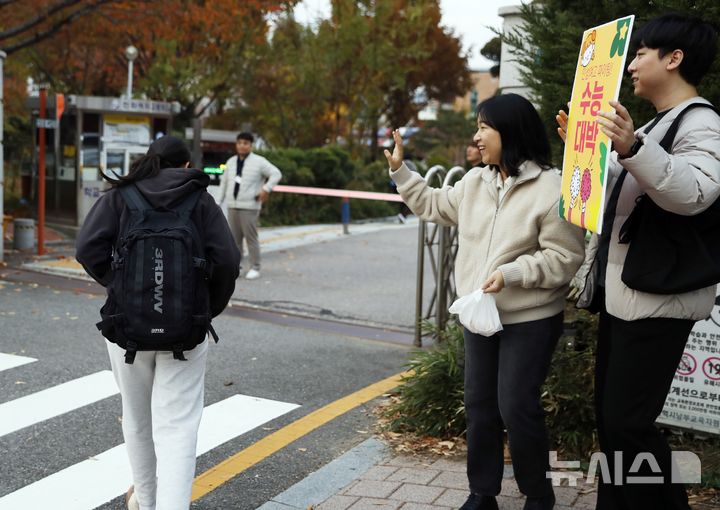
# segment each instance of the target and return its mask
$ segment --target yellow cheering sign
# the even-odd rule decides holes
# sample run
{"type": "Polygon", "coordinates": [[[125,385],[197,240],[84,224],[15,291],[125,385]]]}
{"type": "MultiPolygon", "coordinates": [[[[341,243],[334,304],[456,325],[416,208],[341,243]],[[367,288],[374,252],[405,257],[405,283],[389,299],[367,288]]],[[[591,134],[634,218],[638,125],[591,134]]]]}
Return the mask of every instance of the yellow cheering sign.
{"type": "Polygon", "coordinates": [[[635,16],[629,16],[584,31],[572,92],[564,154],[562,174],[562,195],[560,203],[560,215],[569,222],[597,233],[601,233],[610,140],[603,134],[597,121],[598,111],[612,111],[609,101],[618,99],[621,80],[625,67],[626,53],[635,16]]]}

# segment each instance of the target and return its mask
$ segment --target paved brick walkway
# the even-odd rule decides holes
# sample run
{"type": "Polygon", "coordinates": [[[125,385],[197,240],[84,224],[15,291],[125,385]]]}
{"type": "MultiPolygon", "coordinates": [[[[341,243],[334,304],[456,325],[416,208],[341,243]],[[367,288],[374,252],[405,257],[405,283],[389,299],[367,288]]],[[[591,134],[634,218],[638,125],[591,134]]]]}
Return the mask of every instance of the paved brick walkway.
{"type": "MultiPolygon", "coordinates": [[[[396,456],[373,467],[339,492],[315,507],[318,510],[397,510],[447,510],[461,506],[468,496],[465,458],[439,459],[402,456],[396,456]]],[[[566,510],[570,509],[587,510],[593,509],[595,504],[595,487],[579,482],[577,487],[555,487],[557,501],[555,510],[566,510]]],[[[505,478],[498,501],[501,510],[522,510],[525,500],[524,496],[520,493],[513,478],[505,478]]]]}

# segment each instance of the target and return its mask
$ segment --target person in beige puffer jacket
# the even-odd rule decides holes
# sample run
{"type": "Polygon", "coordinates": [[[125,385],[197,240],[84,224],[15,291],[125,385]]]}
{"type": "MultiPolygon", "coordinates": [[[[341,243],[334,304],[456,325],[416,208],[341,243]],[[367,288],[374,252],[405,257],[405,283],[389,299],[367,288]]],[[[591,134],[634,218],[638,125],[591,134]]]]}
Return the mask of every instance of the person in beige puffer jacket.
{"type": "Polygon", "coordinates": [[[550,163],[550,146],[540,117],[530,102],[515,93],[489,98],[478,106],[478,129],[474,140],[481,152],[485,168],[473,168],[454,187],[430,188],[420,175],[409,170],[403,162],[402,138],[394,131],[395,148],[392,153],[385,151],[398,191],[413,212],[424,220],[458,227],[459,243],[455,267],[458,295],[463,296],[480,289],[495,294],[503,330],[488,338],[465,330],[465,398],[468,450],[467,472],[471,494],[462,510],[496,510],[503,473],[503,423],[507,428],[515,475],[521,492],[527,496],[524,510],[550,510],[555,502],[552,486],[546,476],[548,469],[548,441],[540,399],[540,390],[548,371],[552,354],[563,329],[563,312],[568,283],[582,263],[584,252],[583,231],[559,217],[560,176],[550,163]]]}
{"type": "MultiPolygon", "coordinates": [[[[680,112],[693,103],[710,104],[698,95],[697,86],[712,64],[717,51],[717,33],[713,27],[700,19],[677,15],[668,15],[652,20],[634,33],[631,44],[637,51],[628,67],[636,95],[651,101],[657,112],[655,119],[636,130],[628,111],[618,102],[609,102],[616,112],[600,112],[599,124],[612,141],[603,235],[592,237],[584,267],[576,279],[578,289],[587,280],[578,302],[579,307],[599,309],[600,314],[595,375],[595,401],[599,443],[610,467],[607,477],[604,473],[598,492],[597,510],[641,510],[650,509],[689,510],[688,498],[683,484],[673,482],[676,473],[668,444],[654,424],[662,409],[694,322],[708,318],[713,307],[716,293],[715,285],[680,294],[654,294],[629,288],[621,279],[629,244],[619,244],[619,232],[635,206],[637,198],[645,192],[661,209],[690,217],[706,210],[720,195],[720,117],[709,108],[695,108],[683,117],[669,154],[658,144],[680,112]],[[650,459],[635,469],[633,464],[644,457],[650,459]],[[615,465],[616,454],[622,457],[621,465],[615,465]]],[[[564,136],[568,118],[563,113],[558,117],[560,137],[564,136]]]]}

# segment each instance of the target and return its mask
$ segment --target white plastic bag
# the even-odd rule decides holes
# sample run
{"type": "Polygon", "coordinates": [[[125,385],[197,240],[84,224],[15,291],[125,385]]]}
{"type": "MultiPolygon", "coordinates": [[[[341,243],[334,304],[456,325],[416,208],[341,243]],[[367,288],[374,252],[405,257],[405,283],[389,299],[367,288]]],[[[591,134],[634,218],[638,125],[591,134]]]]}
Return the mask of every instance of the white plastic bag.
{"type": "Polygon", "coordinates": [[[458,299],[450,306],[449,311],[451,313],[457,314],[462,325],[466,327],[471,332],[485,336],[491,336],[503,329],[499,316],[494,297],[490,294],[485,294],[481,288],[476,291],[458,299]]]}

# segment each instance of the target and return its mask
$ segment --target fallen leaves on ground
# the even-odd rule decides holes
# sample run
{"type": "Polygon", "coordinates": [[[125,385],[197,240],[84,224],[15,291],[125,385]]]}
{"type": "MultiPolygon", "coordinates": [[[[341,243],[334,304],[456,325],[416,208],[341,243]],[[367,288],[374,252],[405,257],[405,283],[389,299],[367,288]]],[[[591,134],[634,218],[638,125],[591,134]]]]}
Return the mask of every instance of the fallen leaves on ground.
{"type": "Polygon", "coordinates": [[[391,400],[396,397],[390,395],[386,395],[387,399],[379,404],[373,411],[377,419],[377,423],[374,432],[385,440],[395,452],[415,455],[431,453],[447,457],[453,457],[466,454],[466,446],[465,439],[460,437],[446,438],[439,438],[427,436],[421,436],[411,433],[401,433],[388,430],[389,420],[383,416],[383,412],[387,406],[391,405],[391,400]]]}
{"type": "Polygon", "coordinates": [[[703,487],[691,486],[687,486],[688,494],[689,492],[688,498],[693,510],[707,510],[720,508],[720,488],[703,487]]]}

